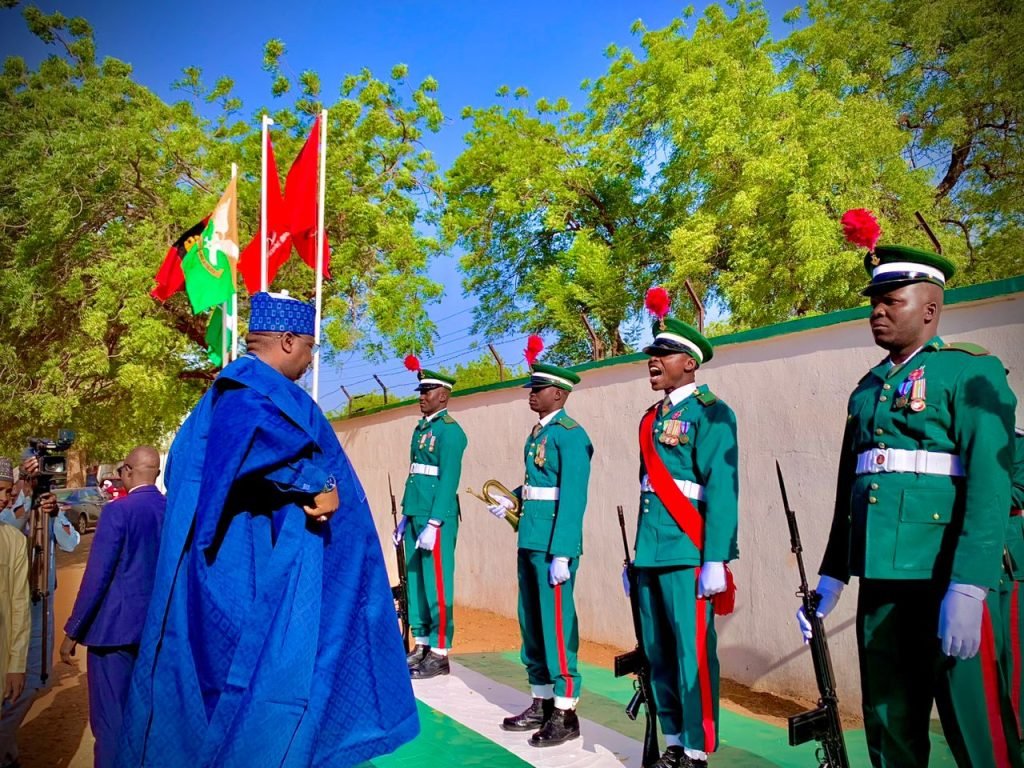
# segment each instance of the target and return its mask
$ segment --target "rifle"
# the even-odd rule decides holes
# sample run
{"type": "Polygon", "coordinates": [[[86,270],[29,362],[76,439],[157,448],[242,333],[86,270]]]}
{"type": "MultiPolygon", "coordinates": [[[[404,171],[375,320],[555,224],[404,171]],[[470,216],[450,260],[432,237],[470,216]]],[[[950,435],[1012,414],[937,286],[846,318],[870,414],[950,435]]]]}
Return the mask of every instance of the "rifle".
{"type": "Polygon", "coordinates": [[[43,684],[48,680],[50,656],[53,650],[49,643],[49,624],[50,580],[51,532],[52,520],[40,507],[41,494],[37,494],[31,510],[30,531],[30,585],[31,599],[33,603],[41,603],[41,635],[43,639],[41,645],[40,680],[43,684]]]}
{"type": "Polygon", "coordinates": [[[646,707],[646,722],[643,746],[642,765],[646,768],[659,760],[660,754],[657,732],[656,712],[650,675],[649,661],[644,651],[641,624],[636,571],[631,561],[622,505],[616,507],[625,555],[624,563],[630,588],[629,596],[633,623],[637,646],[633,651],[616,656],[614,662],[614,676],[619,677],[631,674],[635,676],[634,693],[625,710],[626,715],[631,721],[635,721],[642,705],[646,707]]]}
{"type": "MultiPolygon", "coordinates": [[[[408,610],[408,580],[404,540],[403,536],[396,547],[396,553],[398,580],[398,584],[392,587],[392,594],[402,633],[404,646],[407,653],[411,650],[410,643],[411,639],[408,610]]],[[[390,473],[388,474],[389,491],[394,530],[398,528],[396,500],[391,482],[390,473]]]]}
{"type": "Polygon", "coordinates": [[[850,768],[841,724],[833,670],[823,621],[816,612],[821,598],[819,594],[808,586],[802,555],[802,548],[795,513],[790,507],[780,465],[776,459],[776,468],[791,540],[791,550],[796,557],[800,576],[800,586],[796,595],[801,598],[805,615],[811,626],[812,636],[809,642],[819,694],[818,708],[788,717],[790,746],[796,746],[813,739],[820,743],[816,752],[819,768],[850,768]]]}

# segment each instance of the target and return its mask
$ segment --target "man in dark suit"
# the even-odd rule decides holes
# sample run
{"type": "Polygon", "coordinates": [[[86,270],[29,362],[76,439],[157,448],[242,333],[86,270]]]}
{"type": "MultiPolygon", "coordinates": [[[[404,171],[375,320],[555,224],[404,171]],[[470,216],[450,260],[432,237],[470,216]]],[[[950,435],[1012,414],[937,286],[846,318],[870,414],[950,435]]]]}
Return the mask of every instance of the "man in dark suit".
{"type": "Polygon", "coordinates": [[[95,767],[106,768],[115,763],[124,705],[152,590],[166,502],[165,497],[154,484],[160,471],[159,453],[150,446],[138,446],[127,456],[118,471],[128,495],[105,506],[95,535],[87,566],[73,610],[65,626],[66,637],[60,648],[61,659],[68,664],[78,642],[88,647],[88,676],[90,723],[95,739],[95,767]]]}

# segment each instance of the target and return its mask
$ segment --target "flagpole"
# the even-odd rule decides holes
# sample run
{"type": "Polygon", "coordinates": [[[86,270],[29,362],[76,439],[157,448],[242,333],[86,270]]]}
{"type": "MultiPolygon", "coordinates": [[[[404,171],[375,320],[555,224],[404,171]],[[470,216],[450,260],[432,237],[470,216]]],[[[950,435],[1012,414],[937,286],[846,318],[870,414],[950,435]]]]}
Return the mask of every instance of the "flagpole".
{"type": "Polygon", "coordinates": [[[325,185],[327,144],[327,122],[328,110],[321,110],[320,121],[319,154],[319,187],[316,238],[315,301],[315,326],[314,341],[317,346],[317,350],[313,360],[312,398],[318,403],[319,387],[320,355],[319,347],[321,336],[323,265],[324,225],[325,185]]]}
{"type": "Polygon", "coordinates": [[[268,291],[268,272],[267,189],[267,146],[269,139],[269,128],[274,122],[268,115],[264,114],[262,120],[261,167],[261,203],[260,222],[261,244],[261,291],[268,291]]]}
{"type": "MultiPolygon", "coordinates": [[[[223,304],[221,308],[221,369],[225,368],[229,363],[229,351],[228,338],[232,331],[233,320],[228,319],[229,310],[234,307],[237,294],[235,286],[233,284],[233,291],[231,299],[223,304]]],[[[231,177],[233,181],[237,176],[237,164],[231,163],[231,177]]],[[[229,262],[230,269],[231,267],[233,283],[235,279],[235,263],[229,262]]]]}

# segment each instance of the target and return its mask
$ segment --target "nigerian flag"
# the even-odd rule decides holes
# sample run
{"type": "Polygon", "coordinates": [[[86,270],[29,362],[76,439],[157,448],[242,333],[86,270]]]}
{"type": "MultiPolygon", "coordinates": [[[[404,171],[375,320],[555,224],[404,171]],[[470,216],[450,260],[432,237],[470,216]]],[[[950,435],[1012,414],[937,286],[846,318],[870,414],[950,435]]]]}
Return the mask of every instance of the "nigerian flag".
{"type": "Polygon", "coordinates": [[[236,180],[232,179],[209,219],[200,236],[188,251],[182,262],[186,288],[194,313],[198,313],[210,308],[230,301],[235,291],[235,268],[238,256],[236,180]]]}
{"type": "Polygon", "coordinates": [[[211,364],[220,368],[224,367],[231,358],[231,351],[235,341],[232,325],[233,317],[231,310],[231,302],[224,305],[218,305],[211,314],[208,324],[205,339],[207,346],[207,357],[211,364]],[[227,360],[224,359],[224,351],[227,351],[227,360]],[[226,313],[226,323],[224,318],[226,313]]]}

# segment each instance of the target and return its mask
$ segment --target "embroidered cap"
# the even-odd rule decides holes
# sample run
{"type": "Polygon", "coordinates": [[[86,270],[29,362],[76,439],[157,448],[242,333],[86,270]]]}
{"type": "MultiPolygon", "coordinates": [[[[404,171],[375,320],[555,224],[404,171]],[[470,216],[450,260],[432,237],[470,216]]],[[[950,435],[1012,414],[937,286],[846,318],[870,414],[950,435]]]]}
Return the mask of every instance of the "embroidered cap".
{"type": "Polygon", "coordinates": [[[531,365],[531,375],[529,381],[522,386],[526,388],[542,388],[552,386],[571,392],[575,384],[580,383],[580,377],[575,373],[565,368],[549,364],[536,362],[531,365]]]}
{"type": "Polygon", "coordinates": [[[652,325],[653,343],[644,348],[643,353],[649,355],[658,356],[682,353],[687,354],[694,358],[699,365],[712,359],[713,355],[713,348],[709,340],[695,328],[680,320],[668,317],[655,320],[652,325]]]}
{"type": "Polygon", "coordinates": [[[252,296],[249,328],[249,332],[290,332],[297,335],[315,336],[315,305],[291,297],[284,291],[280,293],[259,292],[252,296]]]}
{"type": "Polygon", "coordinates": [[[13,462],[7,457],[0,457],[0,482],[14,482],[13,462]]]}

